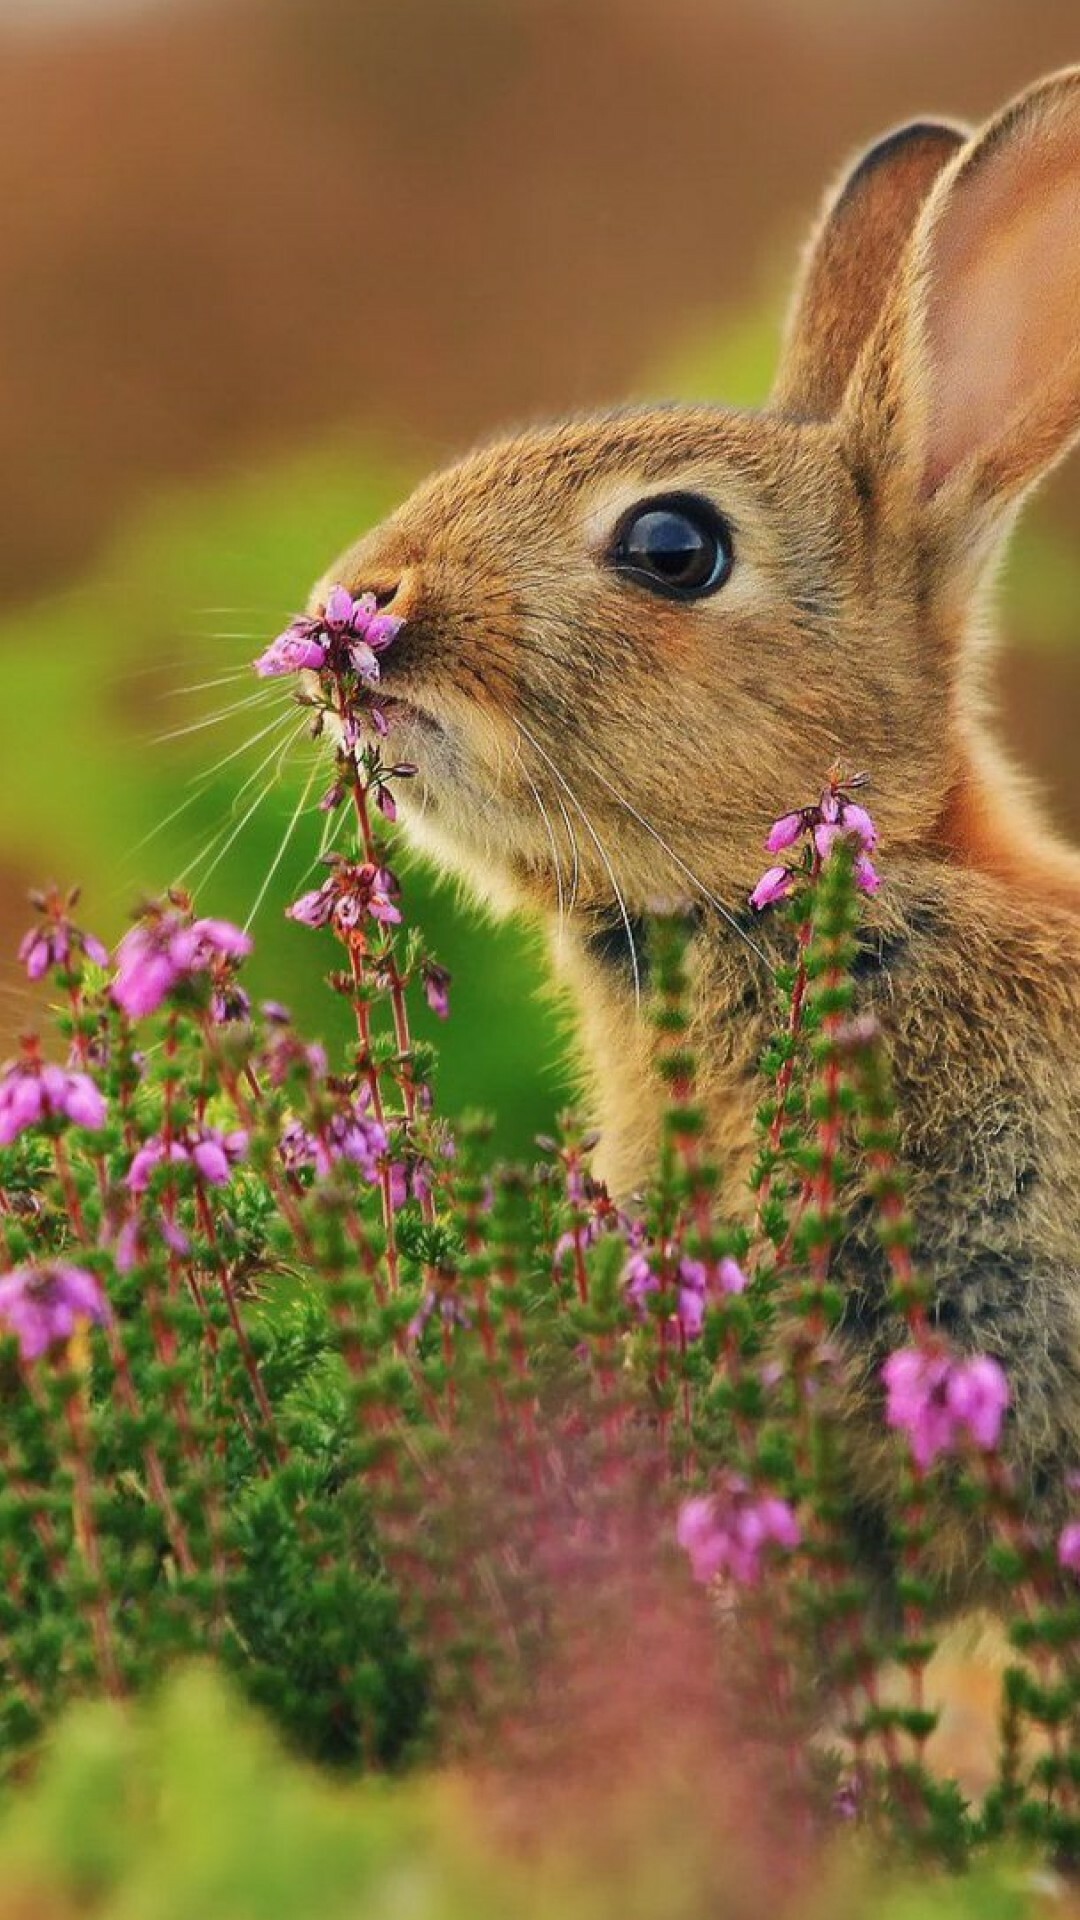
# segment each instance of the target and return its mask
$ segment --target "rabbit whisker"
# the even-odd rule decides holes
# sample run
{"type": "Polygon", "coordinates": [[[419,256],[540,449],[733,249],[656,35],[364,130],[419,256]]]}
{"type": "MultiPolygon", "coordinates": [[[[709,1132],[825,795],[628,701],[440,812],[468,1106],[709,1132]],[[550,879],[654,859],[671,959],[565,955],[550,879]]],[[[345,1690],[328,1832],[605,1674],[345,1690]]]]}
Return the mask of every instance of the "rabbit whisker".
{"type": "Polygon", "coordinates": [[[514,723],[547,765],[581,819],[596,848],[612,886],[627,938],[634,985],[635,1004],[641,1006],[641,976],[631,920],[609,856],[587,813],[568,782],[549,755],[519,718],[514,723]]]}
{"type": "Polygon", "coordinates": [[[280,844],[263,880],[251,909],[244,923],[245,931],[249,930],[254,921],[285,855],[301,816],[307,805],[311,790],[319,770],[319,762],[316,758],[312,763],[307,778],[296,805],[285,828],[280,844]]]}
{"type": "Polygon", "coordinates": [[[594,761],[590,770],[623,810],[645,830],[669,857],[678,869],[772,974],[776,969],[765,952],[746,932],[737,917],[698,877],[673,849],[667,841],[635,807],[621,795],[615,786],[596,766],[594,761]]]}

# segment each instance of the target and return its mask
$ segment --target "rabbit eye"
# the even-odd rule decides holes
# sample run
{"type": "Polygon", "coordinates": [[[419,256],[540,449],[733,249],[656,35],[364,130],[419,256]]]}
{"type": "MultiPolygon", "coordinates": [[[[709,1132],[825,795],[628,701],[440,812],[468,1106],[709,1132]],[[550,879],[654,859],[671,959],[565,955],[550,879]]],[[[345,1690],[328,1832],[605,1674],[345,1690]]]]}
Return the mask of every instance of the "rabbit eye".
{"type": "Polygon", "coordinates": [[[654,498],[631,509],[619,523],[612,557],[615,570],[651,590],[673,598],[692,599],[716,591],[727,580],[732,564],[731,533],[723,520],[709,502],[695,495],[673,495],[654,498]]]}

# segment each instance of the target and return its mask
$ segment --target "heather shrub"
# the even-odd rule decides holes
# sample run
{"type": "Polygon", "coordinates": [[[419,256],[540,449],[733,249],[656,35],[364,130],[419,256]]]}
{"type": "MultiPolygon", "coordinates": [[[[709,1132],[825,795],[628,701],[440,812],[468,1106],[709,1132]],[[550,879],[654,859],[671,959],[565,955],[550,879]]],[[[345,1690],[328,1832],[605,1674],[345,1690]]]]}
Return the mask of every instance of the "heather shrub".
{"type": "Polygon", "coordinates": [[[689,1024],[683,919],[654,921],[649,967],[669,1112],[654,1178],[632,1203],[617,1203],[590,1171],[593,1140],[570,1115],[530,1167],[491,1166],[482,1119],[449,1130],[437,1116],[435,1060],[410,1027],[417,996],[449,1018],[453,984],[408,917],[385,841],[410,766],[383,761],[377,666],[399,623],[337,589],[321,618],[295,622],[258,661],[262,674],[292,675],[335,756],[322,810],[335,840],[322,882],[289,908],[331,964],[326,987],[350,1007],[355,1039],[332,1061],[275,1002],[251,1005],[242,976],[251,938],[177,891],[146,905],[113,955],[81,927],[75,898],[43,893],[21,959],[51,998],[52,1034],[30,1035],[0,1076],[1,1389],[0,1759],[16,1782],[73,1698],[143,1694],[182,1658],[207,1655],[301,1752],[355,1771],[453,1759],[494,1782],[508,1828],[529,1837],[549,1816],[598,1825],[616,1786],[618,1806],[684,1804],[687,1779],[719,1809],[701,1843],[703,1886],[762,1883],[792,1902],[837,1823],[953,1866],[1002,1837],[1071,1859],[1077,1845],[1077,1524],[1049,1538],[1020,1504],[1002,1450],[1009,1380],[993,1357],[954,1352],[932,1319],[912,1253],[884,1047],[855,983],[860,900],[883,884],[860,777],[832,769],[818,798],[772,823],[755,908],[788,915],[790,963],[777,974],[777,1031],[764,1061],[753,1206],[725,1224],[705,1143],[689,1024]],[[972,1803],[932,1757],[936,1708],[927,1678],[942,1608],[929,1547],[934,1497],[981,1513],[1013,1649],[1002,1672],[997,1777],[972,1803]],[[872,1386],[901,1491],[888,1593],[868,1564],[845,1468],[843,1298],[832,1271],[854,1167],[862,1168],[891,1282],[896,1342],[872,1386]]]}

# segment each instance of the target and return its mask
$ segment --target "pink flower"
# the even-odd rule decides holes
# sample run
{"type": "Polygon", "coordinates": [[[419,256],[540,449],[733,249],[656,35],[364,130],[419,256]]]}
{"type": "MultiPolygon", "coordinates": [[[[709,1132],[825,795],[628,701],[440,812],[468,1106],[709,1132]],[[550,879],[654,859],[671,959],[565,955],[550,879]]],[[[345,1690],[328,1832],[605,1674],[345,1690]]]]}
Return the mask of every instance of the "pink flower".
{"type": "Polygon", "coordinates": [[[857,887],[862,891],[870,895],[876,894],[882,884],[881,877],[866,854],[861,852],[856,855],[854,870],[857,887]]]}
{"type": "Polygon", "coordinates": [[[801,1542],[801,1529],[792,1508],[780,1497],[769,1494],[755,1495],[740,1475],[728,1474],[715,1495],[693,1497],[683,1502],[678,1515],[676,1539],[689,1555],[694,1578],[705,1583],[728,1574],[737,1584],[751,1586],[759,1582],[765,1553],[772,1547],[791,1552],[801,1542]]]}
{"type": "Polygon", "coordinates": [[[23,1130],[51,1117],[64,1117],[73,1124],[95,1131],[105,1126],[108,1116],[107,1104],[100,1090],[86,1073],[67,1070],[30,1058],[24,1062],[10,1065],[0,1079],[0,1145],[9,1145],[23,1130]]]}
{"type": "Polygon", "coordinates": [[[948,1390],[949,1405],[956,1422],[965,1427],[975,1445],[983,1451],[992,1451],[998,1446],[1010,1397],[1007,1377],[999,1363],[989,1355],[976,1355],[954,1367],[948,1390]]]}
{"type": "Polygon", "coordinates": [[[1057,1558],[1061,1568],[1080,1575],[1080,1521],[1071,1521],[1062,1529],[1057,1542],[1057,1558]]]}
{"type": "Polygon", "coordinates": [[[398,924],[402,917],[393,897],[399,891],[396,877],[389,869],[369,863],[354,863],[332,854],[326,858],[333,870],[320,888],[306,893],[286,909],[286,916],[315,929],[332,923],[339,934],[346,935],[368,918],[382,924],[398,924]]]}
{"type": "Polygon", "coordinates": [[[59,1263],[43,1268],[20,1267],[0,1280],[0,1325],[17,1338],[23,1362],[37,1360],[54,1345],[69,1341],[80,1322],[105,1324],[110,1314],[101,1285],[94,1275],[84,1268],[59,1263]]]}
{"type": "Polygon", "coordinates": [[[844,832],[855,837],[866,852],[872,852],[877,843],[878,835],[876,827],[869,813],[855,802],[845,801],[842,810],[842,821],[844,832]]]}
{"type": "Polygon", "coordinates": [[[785,850],[795,843],[806,829],[806,810],[798,810],[783,815],[773,823],[764,843],[766,851],[777,853],[785,850]]]}
{"type": "Polygon", "coordinates": [[[794,889],[794,874],[785,866],[774,866],[764,874],[749,897],[749,903],[755,911],[761,911],[768,906],[779,902],[788,897],[794,889]]]}
{"type": "Polygon", "coordinates": [[[321,621],[302,618],[291,623],[254,662],[254,671],[261,677],[268,677],[306,670],[321,671],[326,661],[327,650],[322,637],[322,625],[321,621]]]}
{"type": "Polygon", "coordinates": [[[256,673],[264,677],[308,670],[319,672],[327,665],[340,671],[350,669],[371,686],[380,678],[376,655],[390,645],[404,623],[399,617],[378,612],[375,596],[367,593],[354,600],[347,589],[337,584],[329,590],[323,615],[296,617],[253,664],[256,673]]]}
{"type": "Polygon", "coordinates": [[[739,1295],[748,1287],[748,1278],[738,1263],[731,1256],[726,1256],[720,1261],[717,1276],[720,1291],[727,1295],[739,1295]]]}
{"type": "Polygon", "coordinates": [[[252,952],[251,936],[227,921],[203,918],[190,923],[178,912],[166,909],[141,920],[123,938],[116,954],[117,972],[111,990],[113,1000],[133,1019],[154,1012],[177,983],[201,971],[213,970],[219,963],[237,960],[252,952]]]}
{"type": "MultiPolygon", "coordinates": [[[[840,839],[855,842],[855,877],[858,888],[869,895],[877,892],[882,882],[868,856],[877,844],[877,829],[868,811],[856,802],[844,791],[842,774],[835,768],[816,805],[793,810],[774,821],[765,842],[766,850],[776,853],[793,846],[805,833],[812,836],[816,858],[824,864],[840,839]]],[[[751,905],[758,911],[788,896],[795,882],[788,868],[776,867],[769,869],[750,896],[751,905]]],[[[865,777],[856,774],[848,785],[861,786],[865,777]]]]}
{"type": "Polygon", "coordinates": [[[278,1148],[284,1162],[292,1171],[311,1164],[319,1178],[328,1178],[336,1162],[344,1160],[358,1166],[365,1180],[374,1185],[380,1177],[380,1160],[388,1150],[388,1137],[382,1125],[368,1116],[364,1109],[366,1095],[358,1095],[338,1111],[317,1131],[310,1130],[297,1120],[290,1122],[282,1131],[278,1148]]]}
{"type": "Polygon", "coordinates": [[[449,991],[452,975],[445,969],[430,960],[423,964],[422,974],[426,998],[429,1006],[438,1017],[444,1019],[449,1018],[450,1010],[449,991]]]}
{"type": "Polygon", "coordinates": [[[44,892],[33,892],[30,898],[43,917],[42,924],[32,927],[20,943],[18,957],[31,980],[37,980],[54,967],[67,966],[74,955],[80,953],[98,965],[108,966],[109,954],[101,941],[77,927],[69,917],[79,898],[77,889],[65,894],[54,887],[44,892]]]}
{"type": "Polygon", "coordinates": [[[157,1167],[164,1163],[193,1165],[201,1179],[211,1185],[225,1185],[231,1178],[234,1165],[245,1157],[249,1145],[246,1131],[236,1130],[224,1136],[218,1129],[203,1125],[187,1129],[167,1145],[162,1136],[154,1135],[140,1147],[134,1156],[126,1178],[126,1185],[134,1195],[145,1192],[157,1167]]]}
{"type": "Polygon", "coordinates": [[[985,1354],[965,1360],[956,1360],[944,1352],[913,1347],[891,1353],[881,1369],[886,1388],[886,1424],[907,1434],[912,1457],[921,1471],[927,1471],[939,1456],[953,1452],[966,1441],[987,1452],[998,1445],[1009,1398],[1008,1382],[1000,1364],[985,1354]]]}

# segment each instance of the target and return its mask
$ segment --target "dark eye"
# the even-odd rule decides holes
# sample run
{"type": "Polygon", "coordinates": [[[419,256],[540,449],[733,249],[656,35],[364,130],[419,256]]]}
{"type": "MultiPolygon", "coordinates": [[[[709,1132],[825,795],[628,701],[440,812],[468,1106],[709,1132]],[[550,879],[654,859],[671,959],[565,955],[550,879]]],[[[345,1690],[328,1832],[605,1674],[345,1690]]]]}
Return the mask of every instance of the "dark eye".
{"type": "Polygon", "coordinates": [[[724,521],[708,501],[693,495],[671,495],[639,504],[624,516],[617,533],[612,562],[617,570],[652,590],[674,598],[696,598],[717,590],[727,580],[732,564],[731,535],[724,521]]]}

